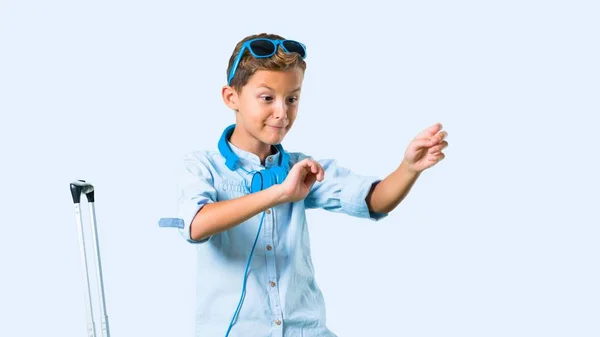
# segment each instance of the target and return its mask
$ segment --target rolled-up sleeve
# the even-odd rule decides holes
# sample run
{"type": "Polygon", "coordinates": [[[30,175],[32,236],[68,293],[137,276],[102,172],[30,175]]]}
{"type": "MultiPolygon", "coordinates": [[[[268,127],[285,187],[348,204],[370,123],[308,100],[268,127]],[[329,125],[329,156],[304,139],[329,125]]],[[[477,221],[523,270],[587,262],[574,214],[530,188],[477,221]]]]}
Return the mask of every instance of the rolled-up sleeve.
{"type": "Polygon", "coordinates": [[[344,213],[351,216],[362,218],[366,218],[377,221],[387,216],[389,213],[379,213],[370,211],[366,199],[372,187],[381,181],[379,177],[357,175],[347,168],[338,165],[337,161],[331,159],[317,160],[325,170],[325,176],[323,182],[316,182],[305,199],[305,208],[321,208],[330,211],[344,213]]]}
{"type": "Polygon", "coordinates": [[[217,192],[214,186],[214,181],[213,176],[209,168],[209,163],[206,157],[201,153],[193,153],[185,156],[183,163],[183,169],[179,177],[179,188],[180,194],[178,200],[178,217],[183,220],[183,225],[179,230],[182,236],[190,243],[203,243],[209,240],[209,236],[199,241],[192,239],[190,229],[192,221],[200,209],[206,204],[215,202],[217,198],[217,192]]]}

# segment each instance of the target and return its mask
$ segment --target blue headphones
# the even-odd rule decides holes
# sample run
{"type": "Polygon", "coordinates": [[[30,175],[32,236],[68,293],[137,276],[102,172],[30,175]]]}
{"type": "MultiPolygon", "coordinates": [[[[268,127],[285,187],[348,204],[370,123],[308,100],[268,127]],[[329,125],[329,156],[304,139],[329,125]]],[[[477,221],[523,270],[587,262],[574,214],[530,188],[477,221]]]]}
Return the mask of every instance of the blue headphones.
{"type": "MultiPolygon", "coordinates": [[[[277,144],[276,147],[280,154],[278,165],[255,172],[252,177],[251,186],[251,193],[255,193],[268,188],[275,184],[280,184],[286,179],[289,169],[289,154],[285,152],[281,144],[277,144]]],[[[233,152],[229,146],[228,141],[235,128],[236,124],[232,124],[225,129],[218,143],[218,148],[221,154],[226,160],[225,164],[230,170],[235,171],[238,167],[240,158],[233,152]]]]}

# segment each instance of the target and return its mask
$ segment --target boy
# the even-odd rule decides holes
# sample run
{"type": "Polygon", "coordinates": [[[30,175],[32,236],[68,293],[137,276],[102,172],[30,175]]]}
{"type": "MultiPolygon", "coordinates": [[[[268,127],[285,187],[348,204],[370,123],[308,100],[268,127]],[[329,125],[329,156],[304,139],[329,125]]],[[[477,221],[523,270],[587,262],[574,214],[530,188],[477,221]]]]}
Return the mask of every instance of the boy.
{"type": "Polygon", "coordinates": [[[399,167],[384,180],[357,175],[337,164],[335,160],[316,161],[301,152],[285,152],[281,143],[296,119],[305,68],[306,49],[303,44],[270,34],[248,36],[238,43],[231,56],[227,70],[228,82],[222,89],[223,102],[235,112],[235,124],[225,129],[216,149],[195,152],[186,157],[179,202],[179,218],[174,225],[161,220],[163,226],[177,226],[187,241],[197,247],[196,337],[237,336],[330,337],[337,336],[326,327],[324,299],[315,280],[304,209],[319,208],[377,221],[386,216],[403,200],[421,172],[445,158],[442,151],[447,145],[445,131],[437,124],[423,131],[411,142],[399,167]]]}

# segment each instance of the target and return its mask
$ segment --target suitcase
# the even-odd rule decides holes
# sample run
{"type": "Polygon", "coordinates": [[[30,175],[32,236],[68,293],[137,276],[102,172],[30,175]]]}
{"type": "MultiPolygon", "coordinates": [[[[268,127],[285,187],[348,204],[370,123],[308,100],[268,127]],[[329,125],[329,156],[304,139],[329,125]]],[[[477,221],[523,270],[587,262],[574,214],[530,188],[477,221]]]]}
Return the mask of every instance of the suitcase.
{"type": "Polygon", "coordinates": [[[86,196],[90,211],[91,229],[96,268],[97,285],[99,289],[99,301],[101,313],[101,329],[102,337],[110,337],[109,322],[106,307],[101,261],[94,201],[94,186],[83,180],[77,180],[70,184],[71,195],[74,203],[82,265],[84,274],[85,303],[86,307],[88,337],[97,337],[94,319],[90,283],[90,279],[86,251],[86,247],[80,203],[82,194],[86,196]]]}

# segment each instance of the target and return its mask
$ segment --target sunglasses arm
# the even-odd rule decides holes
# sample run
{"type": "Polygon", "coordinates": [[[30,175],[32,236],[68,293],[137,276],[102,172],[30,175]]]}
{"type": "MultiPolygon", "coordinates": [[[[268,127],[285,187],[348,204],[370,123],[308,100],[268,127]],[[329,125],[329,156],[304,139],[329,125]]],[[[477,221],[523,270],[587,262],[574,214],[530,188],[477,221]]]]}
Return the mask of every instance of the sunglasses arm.
{"type": "Polygon", "coordinates": [[[228,85],[230,85],[230,83],[235,73],[241,58],[246,48],[245,44],[240,50],[236,57],[235,61],[234,62],[228,78],[228,85]]]}

